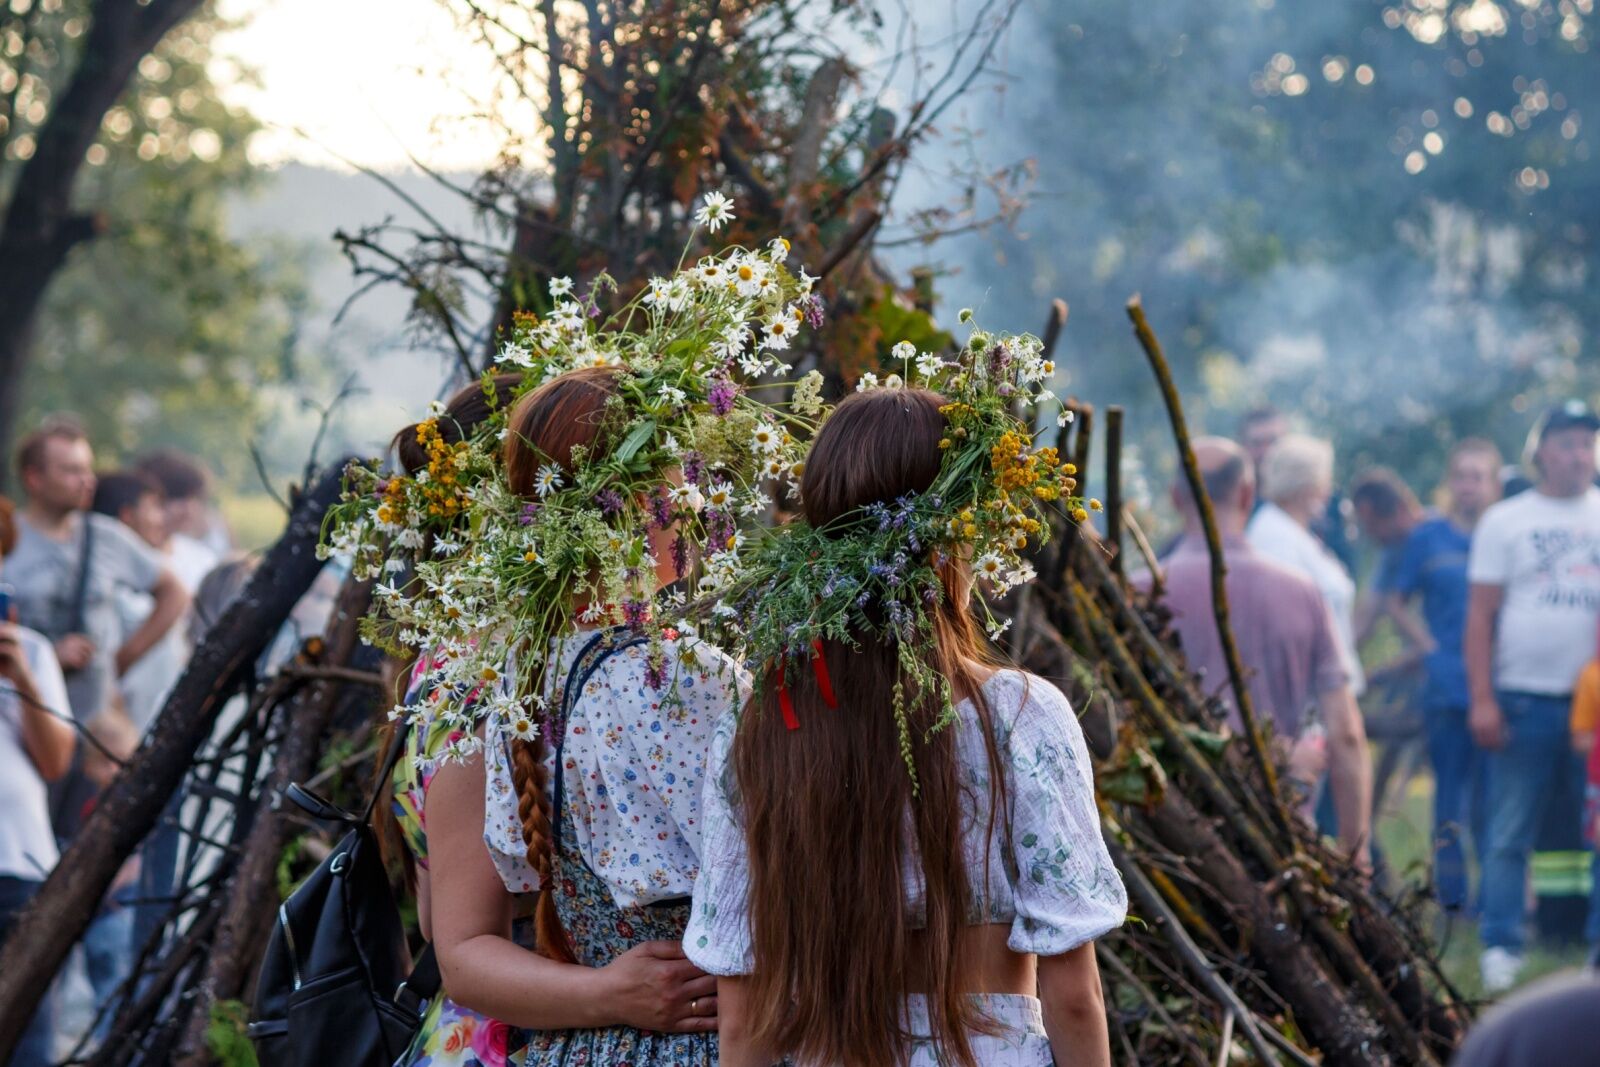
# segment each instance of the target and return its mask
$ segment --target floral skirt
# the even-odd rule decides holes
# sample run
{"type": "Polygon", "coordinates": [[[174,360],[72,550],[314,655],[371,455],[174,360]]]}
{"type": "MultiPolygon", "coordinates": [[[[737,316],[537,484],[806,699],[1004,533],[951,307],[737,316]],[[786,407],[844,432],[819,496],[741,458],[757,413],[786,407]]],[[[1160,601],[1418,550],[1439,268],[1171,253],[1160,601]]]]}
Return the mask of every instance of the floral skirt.
{"type": "MultiPolygon", "coordinates": [[[[396,1063],[395,1067],[506,1067],[519,1061],[527,1042],[527,1032],[454,1003],[442,990],[432,1003],[409,1049],[396,1063]]],[[[518,919],[513,926],[513,938],[518,944],[531,949],[536,941],[533,921],[518,919]]]]}
{"type": "MultiPolygon", "coordinates": [[[[688,921],[690,903],[619,909],[604,883],[592,872],[579,854],[563,845],[557,852],[555,905],[559,917],[572,942],[579,963],[599,968],[640,943],[653,940],[681,940],[688,921]]],[[[716,1067],[718,1061],[716,1034],[668,1034],[623,1027],[601,1029],[529,1032],[525,1066],[534,1067],[716,1067]]]]}

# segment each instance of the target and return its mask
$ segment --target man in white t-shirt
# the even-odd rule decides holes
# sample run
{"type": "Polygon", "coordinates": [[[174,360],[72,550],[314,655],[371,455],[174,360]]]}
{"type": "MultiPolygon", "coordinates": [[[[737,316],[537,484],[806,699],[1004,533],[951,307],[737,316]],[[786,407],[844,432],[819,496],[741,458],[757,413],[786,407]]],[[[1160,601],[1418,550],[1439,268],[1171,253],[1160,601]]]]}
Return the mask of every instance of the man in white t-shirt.
{"type": "MultiPolygon", "coordinates": [[[[64,677],[49,640],[37,632],[11,623],[13,609],[8,604],[0,614],[0,813],[0,931],[0,943],[8,934],[17,914],[34,894],[59,859],[51,822],[46,782],[60,779],[70,767],[76,742],[75,734],[61,716],[71,716],[64,677]]],[[[53,1008],[47,995],[21,1037],[10,1062],[19,1067],[40,1067],[53,1061],[53,1008]]],[[[9,555],[17,542],[10,501],[0,500],[0,556],[9,555]]]]}
{"type": "Polygon", "coordinates": [[[1570,700],[1580,671],[1594,655],[1600,627],[1600,490],[1594,489],[1596,433],[1600,420],[1584,403],[1572,401],[1549,410],[1537,425],[1532,462],[1538,475],[1535,487],[1488,508],[1474,531],[1468,569],[1470,595],[1464,645],[1471,697],[1469,725],[1477,744],[1489,752],[1489,825],[1482,883],[1482,977],[1486,992],[1502,992],[1514,983],[1521,969],[1528,859],[1553,798],[1571,798],[1576,819],[1583,792],[1583,766],[1569,739],[1570,700]]]}

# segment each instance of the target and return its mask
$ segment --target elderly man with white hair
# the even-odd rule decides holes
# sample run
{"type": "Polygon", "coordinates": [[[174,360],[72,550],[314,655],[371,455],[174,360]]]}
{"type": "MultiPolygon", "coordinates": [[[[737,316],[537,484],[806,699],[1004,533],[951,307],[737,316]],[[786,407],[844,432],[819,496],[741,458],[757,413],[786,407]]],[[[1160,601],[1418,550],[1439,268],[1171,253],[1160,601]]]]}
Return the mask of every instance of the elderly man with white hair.
{"type": "Polygon", "coordinates": [[[1329,442],[1301,434],[1288,434],[1280,438],[1267,453],[1261,465],[1261,494],[1267,502],[1256,511],[1247,528],[1247,538],[1258,553],[1309,577],[1321,593],[1335,622],[1335,634],[1352,692],[1358,696],[1365,690],[1365,680],[1357,652],[1354,631],[1355,583],[1343,564],[1311,531],[1312,520],[1324,513],[1333,490],[1334,450],[1329,442]]]}

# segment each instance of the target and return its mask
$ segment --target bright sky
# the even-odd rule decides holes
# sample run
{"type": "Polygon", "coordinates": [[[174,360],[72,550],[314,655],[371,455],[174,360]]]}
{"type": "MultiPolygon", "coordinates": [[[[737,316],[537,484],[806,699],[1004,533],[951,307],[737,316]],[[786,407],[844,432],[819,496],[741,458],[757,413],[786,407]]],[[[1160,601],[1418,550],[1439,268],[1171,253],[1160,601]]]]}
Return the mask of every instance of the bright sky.
{"type": "Polygon", "coordinates": [[[492,78],[470,41],[454,27],[450,14],[435,0],[222,0],[220,7],[225,17],[251,16],[245,26],[218,39],[216,53],[257,71],[260,86],[231,85],[224,95],[248,107],[270,127],[255,143],[254,153],[262,163],[299,160],[337,166],[330,151],[363,165],[388,169],[406,167],[408,151],[439,169],[479,169],[491,158],[497,143],[486,131],[469,129],[452,120],[467,110],[468,97],[486,92],[492,78]]]}

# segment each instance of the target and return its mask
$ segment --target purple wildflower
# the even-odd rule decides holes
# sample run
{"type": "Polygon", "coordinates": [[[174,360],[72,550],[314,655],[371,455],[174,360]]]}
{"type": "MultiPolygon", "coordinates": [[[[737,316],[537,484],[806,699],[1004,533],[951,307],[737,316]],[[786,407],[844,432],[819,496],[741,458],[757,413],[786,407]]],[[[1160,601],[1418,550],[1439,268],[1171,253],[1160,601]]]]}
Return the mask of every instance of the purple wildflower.
{"type": "Polygon", "coordinates": [[[825,309],[822,301],[816,294],[811,294],[805,300],[803,306],[807,323],[814,329],[822,327],[825,320],[825,309]]]}
{"type": "Polygon", "coordinates": [[[674,539],[671,550],[673,564],[676,577],[681,578],[688,572],[688,543],[681,534],[674,539]]]}
{"type": "Polygon", "coordinates": [[[672,512],[671,501],[665,492],[658,490],[652,497],[650,502],[652,517],[656,526],[664,528],[672,524],[672,512]]]}
{"type": "Polygon", "coordinates": [[[697,451],[692,450],[685,453],[682,466],[683,477],[687,482],[699,484],[704,474],[704,457],[697,451]]]}
{"type": "Polygon", "coordinates": [[[623,607],[624,622],[627,627],[635,629],[642,628],[647,620],[648,616],[648,604],[644,601],[633,599],[624,602],[623,607]]]}
{"type": "Polygon", "coordinates": [[[540,506],[537,502],[529,502],[524,507],[519,516],[519,524],[523,526],[531,525],[534,522],[539,510],[540,506]]]}
{"type": "Polygon", "coordinates": [[[601,310],[598,304],[591,298],[587,310],[587,316],[591,319],[599,318],[601,310]]]}
{"type": "Polygon", "coordinates": [[[622,510],[624,502],[620,493],[615,488],[607,488],[596,494],[593,501],[601,508],[603,514],[609,517],[617,514],[622,510]]]}
{"type": "Polygon", "coordinates": [[[658,648],[652,648],[646,657],[646,669],[645,676],[646,684],[651,688],[658,691],[664,689],[667,683],[666,672],[666,657],[664,651],[658,648]]]}
{"type": "Polygon", "coordinates": [[[739,391],[736,385],[726,378],[720,378],[713,382],[708,394],[708,401],[714,413],[719,416],[727,415],[732,410],[739,391]]]}

